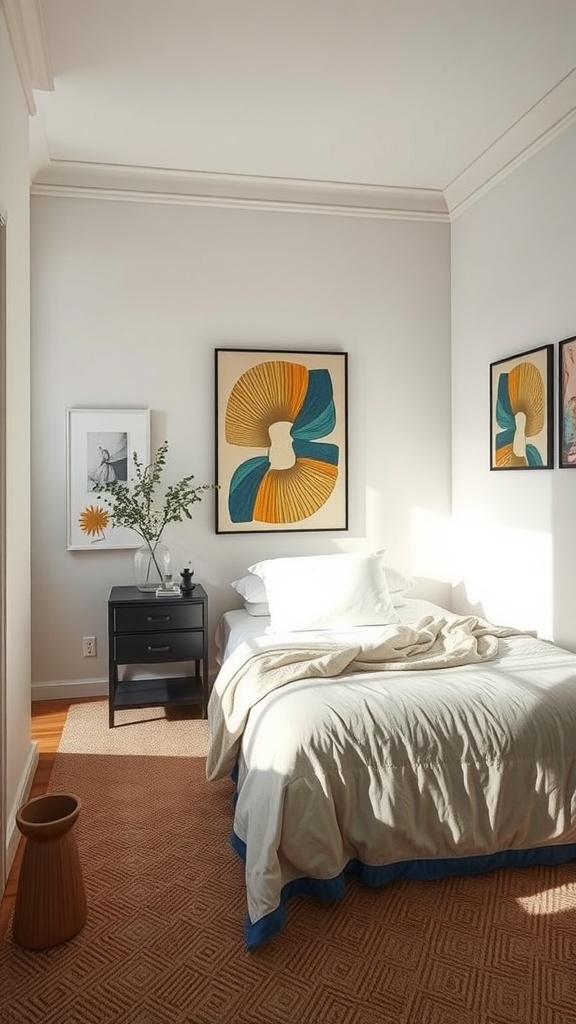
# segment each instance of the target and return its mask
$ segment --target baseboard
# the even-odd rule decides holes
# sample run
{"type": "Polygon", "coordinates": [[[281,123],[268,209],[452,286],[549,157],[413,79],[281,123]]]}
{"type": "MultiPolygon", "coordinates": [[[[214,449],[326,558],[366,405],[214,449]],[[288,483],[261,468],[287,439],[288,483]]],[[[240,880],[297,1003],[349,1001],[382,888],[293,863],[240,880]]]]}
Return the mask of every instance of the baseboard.
{"type": "MultiPolygon", "coordinates": [[[[72,700],[78,698],[108,696],[108,678],[81,680],[71,680],[36,682],[32,682],[31,689],[31,701],[36,701],[61,699],[66,700],[72,700]]],[[[211,688],[218,673],[210,671],[209,676],[209,684],[211,688]]]]}
{"type": "Polygon", "coordinates": [[[16,824],[16,814],[18,810],[27,799],[30,791],[39,759],[38,746],[37,741],[31,741],[29,751],[19,784],[15,801],[8,814],[6,836],[6,867],[8,875],[14,859],[20,838],[20,833],[16,824]]]}
{"type": "Polygon", "coordinates": [[[81,680],[70,680],[38,682],[32,682],[31,689],[31,701],[64,699],[64,700],[88,697],[108,696],[108,678],[81,680]]]}

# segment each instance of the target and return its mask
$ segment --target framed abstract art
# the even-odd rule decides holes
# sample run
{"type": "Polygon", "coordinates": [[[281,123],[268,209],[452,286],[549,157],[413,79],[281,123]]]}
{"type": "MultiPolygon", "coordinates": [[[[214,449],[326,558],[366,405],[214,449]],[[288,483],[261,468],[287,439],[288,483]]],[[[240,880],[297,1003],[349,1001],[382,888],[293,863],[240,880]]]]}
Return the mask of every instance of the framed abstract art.
{"type": "Polygon", "coordinates": [[[559,468],[576,468],[576,336],[560,342],[559,347],[559,463],[559,468]]]}
{"type": "Polygon", "coordinates": [[[331,351],[289,351],[234,349],[217,349],[215,353],[216,479],[219,486],[216,502],[216,533],[243,533],[345,530],[348,525],[347,435],[347,353],[331,351]]]}
{"type": "Polygon", "coordinates": [[[142,542],[138,534],[128,528],[111,526],[107,504],[98,499],[98,485],[115,480],[129,484],[133,467],[132,457],[135,452],[141,462],[147,463],[149,459],[150,409],[107,409],[69,408],[67,412],[67,549],[72,550],[92,550],[138,548],[142,542]]]}
{"type": "Polygon", "coordinates": [[[490,379],[491,439],[490,470],[549,469],[553,468],[553,345],[549,344],[500,360],[490,364],[490,379]]]}

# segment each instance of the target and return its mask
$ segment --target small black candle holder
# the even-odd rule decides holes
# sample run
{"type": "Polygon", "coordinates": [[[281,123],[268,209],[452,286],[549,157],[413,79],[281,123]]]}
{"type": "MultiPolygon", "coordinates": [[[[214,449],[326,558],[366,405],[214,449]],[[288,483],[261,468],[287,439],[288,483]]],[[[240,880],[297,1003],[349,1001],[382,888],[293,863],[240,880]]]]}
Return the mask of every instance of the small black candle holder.
{"type": "Polygon", "coordinates": [[[183,594],[188,594],[192,592],[196,584],[192,582],[192,576],[194,575],[194,571],[188,568],[184,568],[181,572],[180,575],[182,579],[182,583],[180,585],[180,589],[183,594]]]}

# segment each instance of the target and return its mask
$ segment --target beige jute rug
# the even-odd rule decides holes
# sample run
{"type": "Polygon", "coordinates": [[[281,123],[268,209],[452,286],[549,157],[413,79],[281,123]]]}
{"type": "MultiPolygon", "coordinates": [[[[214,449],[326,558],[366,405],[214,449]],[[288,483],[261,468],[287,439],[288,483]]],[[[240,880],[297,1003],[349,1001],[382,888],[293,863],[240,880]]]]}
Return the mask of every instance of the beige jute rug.
{"type": "Polygon", "coordinates": [[[199,718],[197,708],[187,712],[185,708],[155,708],[123,710],[115,712],[115,727],[108,728],[108,705],[106,701],[90,703],[80,703],[70,707],[59,746],[59,753],[81,754],[163,756],[178,757],[206,757],[208,738],[208,722],[199,718]]]}

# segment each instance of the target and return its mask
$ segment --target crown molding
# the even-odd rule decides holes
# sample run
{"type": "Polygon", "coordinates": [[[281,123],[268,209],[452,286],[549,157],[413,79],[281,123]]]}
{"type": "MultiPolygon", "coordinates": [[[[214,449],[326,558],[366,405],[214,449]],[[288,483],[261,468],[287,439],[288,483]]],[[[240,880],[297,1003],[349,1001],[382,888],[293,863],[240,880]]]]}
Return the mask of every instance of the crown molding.
{"type": "MultiPolygon", "coordinates": [[[[47,143],[38,131],[35,147],[31,150],[32,194],[188,205],[199,205],[307,212],[348,216],[450,222],[576,120],[576,67],[453,179],[443,190],[393,187],[363,184],[203,172],[49,159],[47,143]]],[[[23,24],[22,11],[37,12],[36,27],[41,23],[41,0],[3,0],[6,9],[12,11],[12,25],[23,24]]],[[[32,44],[21,47],[23,55],[20,64],[32,67],[32,44]]],[[[44,61],[44,83],[51,81],[48,64],[44,61]]],[[[17,37],[29,40],[34,33],[26,32],[17,37]]],[[[40,29],[36,40],[44,37],[40,29]]]]}
{"type": "Polygon", "coordinates": [[[181,171],[52,160],[35,175],[31,187],[31,194],[189,205],[196,205],[308,212],[362,217],[428,220],[448,222],[448,214],[444,198],[439,190],[407,189],[348,183],[181,171]]]}
{"type": "Polygon", "coordinates": [[[576,69],[572,69],[565,77],[451,182],[443,191],[451,221],[519,166],[547,144],[576,120],[576,69]]]}
{"type": "Polygon", "coordinates": [[[53,90],[54,86],[48,51],[42,7],[42,0],[2,0],[5,14],[8,33],[30,116],[36,114],[36,106],[33,93],[34,89],[53,90]]]}

